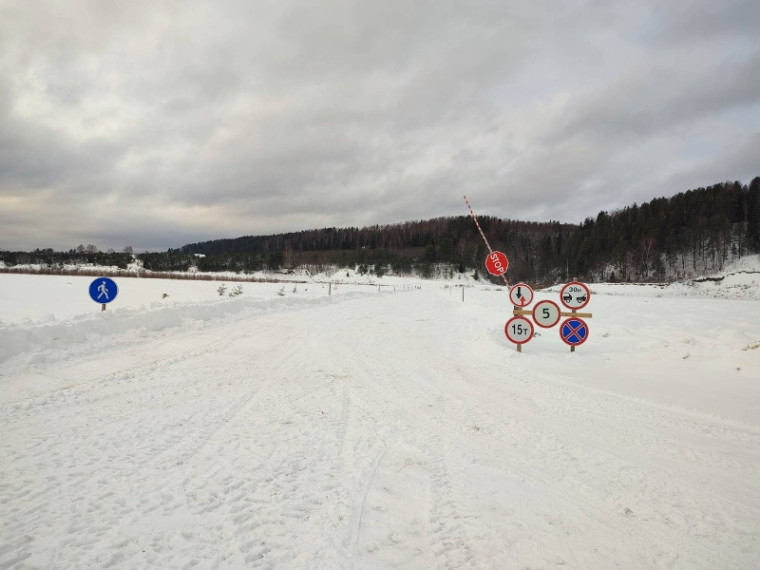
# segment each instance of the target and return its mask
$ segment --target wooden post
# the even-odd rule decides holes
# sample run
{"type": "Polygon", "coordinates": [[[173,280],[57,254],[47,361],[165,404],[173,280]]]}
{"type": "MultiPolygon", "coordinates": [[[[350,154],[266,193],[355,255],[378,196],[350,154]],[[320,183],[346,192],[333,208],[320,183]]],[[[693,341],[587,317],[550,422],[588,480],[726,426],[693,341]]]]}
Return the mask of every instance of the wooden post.
{"type": "MultiPolygon", "coordinates": [[[[570,350],[571,354],[575,352],[575,346],[573,345],[571,345],[570,350]]],[[[575,315],[577,311],[575,309],[571,309],[571,313],[574,315],[575,315]]],[[[573,281],[577,281],[577,277],[573,277],[573,281]]]]}
{"type": "MultiPolygon", "coordinates": [[[[517,344],[516,347],[516,349],[518,353],[522,353],[522,344],[517,344]]],[[[515,305],[513,305],[513,313],[514,315],[514,311],[522,310],[521,307],[519,307],[515,305]]]]}
{"type": "MultiPolygon", "coordinates": [[[[576,346],[572,345],[570,347],[570,352],[573,353],[575,352],[575,347],[576,346]]],[[[574,308],[571,312],[574,316],[576,312],[576,311],[574,308]]]]}

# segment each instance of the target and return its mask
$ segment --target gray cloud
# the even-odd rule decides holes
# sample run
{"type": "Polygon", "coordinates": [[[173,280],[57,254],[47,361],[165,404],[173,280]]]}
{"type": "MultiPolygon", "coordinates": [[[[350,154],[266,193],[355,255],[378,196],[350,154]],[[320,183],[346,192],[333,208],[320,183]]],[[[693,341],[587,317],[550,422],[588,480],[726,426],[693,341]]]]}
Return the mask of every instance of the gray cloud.
{"type": "Polygon", "coordinates": [[[0,4],[0,248],[71,247],[84,242],[108,248],[164,249],[203,239],[334,226],[375,224],[466,213],[460,196],[467,193],[480,213],[515,218],[578,221],[597,212],[729,178],[746,181],[759,173],[751,150],[760,130],[760,49],[752,23],[758,21],[757,2],[692,2],[662,8],[660,3],[582,1],[555,3],[343,0],[329,3],[256,1],[103,3],[96,0],[32,1],[0,4]]]}

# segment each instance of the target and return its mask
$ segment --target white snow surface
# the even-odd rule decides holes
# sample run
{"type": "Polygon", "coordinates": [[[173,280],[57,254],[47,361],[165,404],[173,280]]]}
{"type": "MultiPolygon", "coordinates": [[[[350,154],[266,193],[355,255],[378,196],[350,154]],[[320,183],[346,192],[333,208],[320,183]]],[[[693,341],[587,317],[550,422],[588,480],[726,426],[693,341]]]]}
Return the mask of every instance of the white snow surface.
{"type": "MultiPolygon", "coordinates": [[[[371,286],[353,275],[314,276],[308,284],[244,284],[240,297],[218,296],[216,282],[118,278],[119,296],[104,312],[86,294],[91,278],[0,274],[0,568],[170,568],[381,569],[392,568],[739,569],[760,568],[760,289],[757,260],[716,282],[660,286],[591,284],[589,339],[572,354],[554,329],[543,329],[519,352],[504,338],[504,324],[511,314],[506,288],[470,281],[421,281],[384,277],[371,286]]],[[[559,298],[555,289],[537,292],[534,301],[559,298]]]]}

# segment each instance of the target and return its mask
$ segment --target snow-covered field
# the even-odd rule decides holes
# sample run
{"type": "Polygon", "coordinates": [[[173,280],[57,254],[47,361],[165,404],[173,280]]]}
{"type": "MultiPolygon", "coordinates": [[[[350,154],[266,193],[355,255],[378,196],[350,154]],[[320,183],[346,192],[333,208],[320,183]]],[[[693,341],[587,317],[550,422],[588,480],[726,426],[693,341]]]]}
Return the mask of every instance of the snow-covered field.
{"type": "MultiPolygon", "coordinates": [[[[571,354],[554,329],[543,330],[518,354],[502,333],[511,311],[506,289],[479,282],[446,282],[382,278],[383,287],[355,284],[243,284],[243,294],[234,298],[217,294],[219,283],[120,278],[120,296],[104,312],[86,295],[90,278],[0,274],[0,568],[272,568],[279,569],[408,568],[747,569],[760,567],[760,284],[756,265],[718,281],[670,287],[592,284],[590,339],[571,354]]],[[[555,289],[535,296],[558,300],[555,289]]]]}

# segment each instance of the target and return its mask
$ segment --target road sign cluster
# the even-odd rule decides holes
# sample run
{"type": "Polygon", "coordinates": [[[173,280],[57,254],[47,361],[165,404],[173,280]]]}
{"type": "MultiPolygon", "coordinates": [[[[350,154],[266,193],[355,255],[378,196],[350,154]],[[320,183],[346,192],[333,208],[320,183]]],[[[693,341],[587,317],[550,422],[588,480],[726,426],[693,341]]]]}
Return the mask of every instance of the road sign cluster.
{"type": "Polygon", "coordinates": [[[589,337],[589,328],[583,318],[592,318],[591,313],[579,313],[578,310],[586,306],[590,300],[590,291],[587,285],[577,281],[571,281],[563,286],[560,291],[560,303],[571,312],[562,311],[559,305],[551,300],[541,300],[531,309],[526,308],[533,300],[533,289],[525,283],[518,283],[509,290],[509,298],[514,307],[513,317],[508,320],[505,326],[505,334],[508,340],[518,346],[518,350],[534,337],[534,321],[536,326],[549,329],[557,325],[562,317],[566,317],[559,326],[559,334],[562,341],[571,347],[571,351],[576,346],[583,344],[589,337]],[[532,317],[531,321],[528,316],[532,317]]]}
{"type": "MultiPolygon", "coordinates": [[[[591,318],[591,313],[578,313],[577,311],[587,305],[590,299],[590,290],[586,284],[573,280],[563,286],[560,291],[560,303],[571,312],[563,312],[555,302],[548,300],[539,301],[532,310],[526,309],[533,301],[533,289],[523,282],[515,285],[509,290],[509,298],[514,307],[513,316],[505,325],[505,334],[508,340],[516,345],[520,352],[522,345],[530,341],[534,335],[534,323],[541,328],[551,328],[557,325],[563,316],[567,318],[560,324],[560,339],[571,347],[571,351],[587,340],[589,333],[588,325],[581,318],[591,318]],[[532,316],[532,322],[527,316],[532,316]]],[[[486,269],[491,275],[502,278],[507,285],[506,275],[510,263],[505,254],[499,251],[494,251],[488,241],[466,196],[464,200],[489,252],[485,262],[486,269]]]]}

